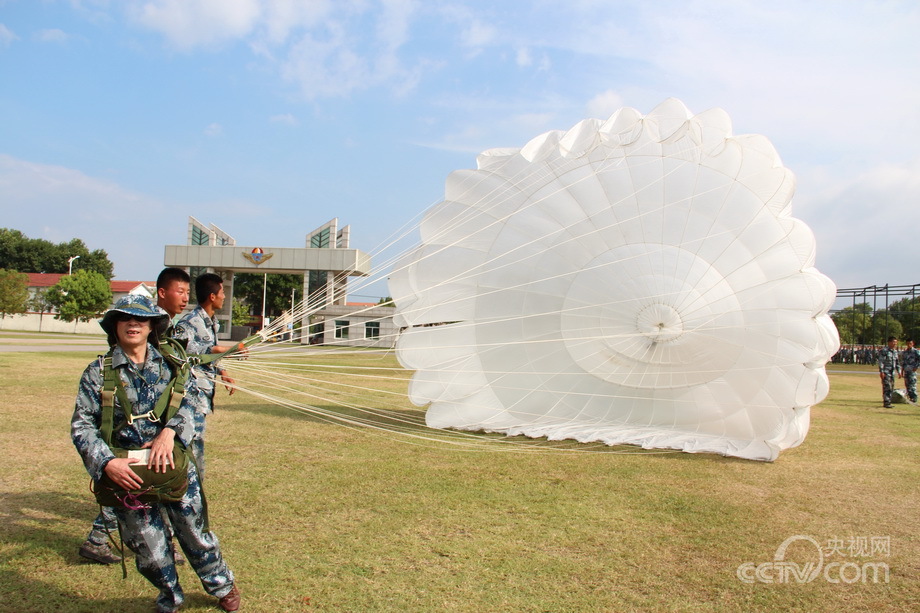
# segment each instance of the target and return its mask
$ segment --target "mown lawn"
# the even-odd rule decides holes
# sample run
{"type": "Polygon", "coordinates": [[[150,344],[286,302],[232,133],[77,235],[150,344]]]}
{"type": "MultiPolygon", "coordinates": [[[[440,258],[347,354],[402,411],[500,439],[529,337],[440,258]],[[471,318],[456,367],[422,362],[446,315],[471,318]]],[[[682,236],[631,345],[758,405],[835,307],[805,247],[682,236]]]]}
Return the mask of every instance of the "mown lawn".
{"type": "MultiPolygon", "coordinates": [[[[212,524],[242,590],[244,611],[408,611],[419,612],[488,611],[558,612],[639,611],[904,611],[920,609],[920,409],[906,405],[882,409],[878,376],[831,365],[832,395],[812,412],[812,429],[805,443],[770,465],[703,454],[586,451],[578,453],[506,453],[507,446],[473,450],[334,424],[238,392],[230,399],[222,390],[217,411],[208,421],[208,495],[212,524]],[[849,565],[843,581],[832,582],[823,574],[809,582],[742,582],[737,568],[772,562],[780,543],[799,534],[838,551],[824,560],[849,565]],[[886,563],[890,574],[876,582],[858,575],[865,563],[886,563]],[[872,542],[880,549],[860,552],[860,545],[872,542]]],[[[0,455],[5,463],[0,491],[0,612],[149,612],[156,592],[130,567],[125,581],[120,569],[83,563],[76,553],[97,510],[88,491],[88,478],[69,439],[69,422],[77,381],[92,353],[0,353],[0,455]]],[[[188,599],[185,612],[213,611],[215,606],[187,567],[179,570],[188,599]]],[[[818,561],[815,548],[800,540],[787,551],[786,560],[818,561]]],[[[373,407],[378,398],[355,391],[350,404],[373,407]]],[[[404,379],[396,379],[392,390],[404,389],[404,379]]]]}

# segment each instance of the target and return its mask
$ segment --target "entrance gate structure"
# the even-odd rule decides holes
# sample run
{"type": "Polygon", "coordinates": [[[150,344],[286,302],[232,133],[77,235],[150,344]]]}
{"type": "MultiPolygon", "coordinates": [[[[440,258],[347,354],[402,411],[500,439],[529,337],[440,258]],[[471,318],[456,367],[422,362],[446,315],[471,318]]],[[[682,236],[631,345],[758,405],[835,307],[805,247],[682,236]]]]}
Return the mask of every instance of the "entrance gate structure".
{"type": "MultiPolygon", "coordinates": [[[[193,281],[202,272],[215,272],[223,278],[226,297],[223,307],[215,316],[220,324],[219,339],[231,339],[231,318],[233,298],[233,281],[235,273],[284,274],[303,274],[303,296],[308,297],[308,312],[316,309],[346,304],[347,282],[349,277],[371,275],[371,257],[360,250],[349,248],[349,226],[339,229],[337,217],[307,234],[305,248],[238,246],[234,238],[213,224],[207,226],[193,217],[189,217],[188,245],[165,245],[164,265],[168,267],[188,268],[193,281]]],[[[306,314],[301,321],[300,330],[308,331],[310,323],[306,314]]],[[[309,334],[301,334],[301,343],[309,343],[309,334]]]]}

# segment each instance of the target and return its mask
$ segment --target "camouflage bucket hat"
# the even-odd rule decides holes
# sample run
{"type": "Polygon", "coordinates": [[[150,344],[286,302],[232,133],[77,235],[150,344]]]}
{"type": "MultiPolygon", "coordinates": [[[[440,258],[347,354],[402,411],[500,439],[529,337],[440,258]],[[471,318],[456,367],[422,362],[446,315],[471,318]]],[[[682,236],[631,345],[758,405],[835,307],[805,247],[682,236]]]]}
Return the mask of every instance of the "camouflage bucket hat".
{"type": "Polygon", "coordinates": [[[122,313],[137,317],[150,319],[155,334],[159,328],[168,325],[169,315],[151,299],[145,296],[137,295],[128,295],[119,299],[99,322],[104,331],[111,336],[115,335],[117,314],[122,313]]]}

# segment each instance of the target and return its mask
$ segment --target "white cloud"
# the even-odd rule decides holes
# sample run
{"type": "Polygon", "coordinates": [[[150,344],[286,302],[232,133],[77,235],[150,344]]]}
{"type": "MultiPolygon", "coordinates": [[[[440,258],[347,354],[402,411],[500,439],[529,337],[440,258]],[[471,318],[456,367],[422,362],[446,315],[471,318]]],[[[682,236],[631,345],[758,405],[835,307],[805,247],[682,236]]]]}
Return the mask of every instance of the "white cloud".
{"type": "Polygon", "coordinates": [[[382,47],[391,52],[395,51],[405,44],[409,37],[409,26],[417,9],[417,3],[413,0],[391,0],[383,4],[383,12],[377,23],[376,32],[382,47]]]}
{"type": "Polygon", "coordinates": [[[241,41],[280,74],[283,79],[297,86],[304,98],[337,97],[381,85],[389,86],[399,95],[414,88],[428,62],[421,60],[413,67],[404,66],[398,53],[409,37],[410,24],[419,7],[417,0],[389,0],[379,3],[370,3],[363,0],[320,0],[307,2],[299,0],[149,0],[133,4],[129,13],[135,22],[162,35],[175,47],[188,51],[199,47],[214,48],[241,41]],[[367,20],[372,20],[374,27],[370,32],[364,27],[367,20]]]}
{"type": "Polygon", "coordinates": [[[334,9],[335,5],[331,0],[313,0],[306,2],[299,0],[271,0],[266,3],[261,26],[264,32],[265,44],[270,47],[281,45],[287,41],[293,31],[313,28],[321,25],[334,9]]]}
{"type": "Polygon", "coordinates": [[[136,22],[163,35],[179,49],[187,50],[200,46],[212,46],[242,38],[249,34],[256,26],[262,14],[261,3],[257,0],[150,0],[139,6],[133,6],[129,13],[136,22]]]}
{"type": "Polygon", "coordinates": [[[530,50],[526,47],[520,47],[516,52],[516,64],[521,67],[530,67],[533,63],[533,59],[530,50]]]}
{"type": "Polygon", "coordinates": [[[917,282],[917,263],[912,254],[915,242],[915,230],[920,224],[920,157],[900,164],[885,164],[873,167],[846,179],[828,173],[822,168],[797,173],[799,189],[793,202],[793,214],[809,224],[816,236],[818,248],[818,267],[841,287],[856,287],[874,284],[908,284],[917,282]]]}
{"type": "Polygon", "coordinates": [[[282,124],[292,126],[297,126],[301,124],[292,114],[288,113],[286,114],[280,114],[270,117],[270,122],[282,124]]]}
{"type": "Polygon", "coordinates": [[[172,227],[177,219],[185,219],[178,207],[126,189],[111,181],[90,176],[71,168],[35,163],[0,154],[0,202],[4,203],[3,226],[20,230],[30,238],[41,238],[57,243],[80,237],[90,249],[104,249],[115,266],[116,277],[123,279],[154,279],[163,260],[164,237],[173,236],[181,242],[183,229],[172,227]]]}
{"type": "Polygon", "coordinates": [[[827,140],[832,146],[852,150],[864,146],[890,148],[896,140],[903,154],[913,153],[919,122],[914,111],[920,104],[920,47],[913,42],[920,25],[920,6],[903,3],[805,3],[779,0],[767,3],[739,2],[726,0],[694,3],[676,2],[636,3],[634,19],[626,30],[622,14],[591,9],[578,16],[577,26],[561,28],[559,46],[605,63],[629,61],[642,71],[642,80],[630,79],[633,85],[644,84],[627,103],[646,111],[666,97],[678,96],[697,112],[715,105],[726,109],[743,131],[762,131],[769,126],[771,139],[799,134],[827,140]]]}
{"type": "Polygon", "coordinates": [[[475,19],[469,22],[461,33],[461,40],[464,45],[471,48],[476,49],[490,45],[497,37],[497,31],[495,27],[475,19]]]}
{"type": "Polygon", "coordinates": [[[330,25],[327,37],[321,41],[310,34],[305,34],[291,48],[280,68],[282,77],[287,81],[297,84],[306,99],[343,96],[354,90],[365,88],[372,78],[367,60],[355,51],[348,40],[344,29],[336,25],[330,25]]]}
{"type": "MultiPolygon", "coordinates": [[[[164,263],[164,246],[168,244],[185,244],[187,228],[186,221],[190,214],[202,220],[222,220],[220,226],[255,229],[246,225],[249,219],[270,217],[274,212],[261,204],[230,198],[207,202],[172,202],[134,191],[107,179],[88,175],[76,169],[32,162],[0,153],[0,200],[3,204],[3,226],[19,230],[31,238],[41,238],[56,243],[78,238],[84,241],[90,250],[104,249],[115,266],[115,277],[119,279],[142,280],[155,278],[164,263]]],[[[278,230],[268,224],[264,236],[256,234],[255,240],[269,242],[278,230]]]]}
{"type": "Polygon", "coordinates": [[[36,33],[35,38],[41,42],[54,43],[63,43],[68,41],[70,37],[66,33],[59,29],[43,29],[36,33]]]}
{"type": "Polygon", "coordinates": [[[607,90],[590,99],[586,106],[586,116],[591,118],[606,119],[617,110],[625,105],[623,97],[613,90],[607,90]]]}
{"type": "Polygon", "coordinates": [[[8,28],[4,24],[0,23],[0,47],[7,47],[11,45],[14,41],[20,38],[8,28]]]}
{"type": "Polygon", "coordinates": [[[217,137],[223,135],[223,128],[221,124],[217,123],[210,123],[204,130],[204,135],[211,137],[217,137]]]}

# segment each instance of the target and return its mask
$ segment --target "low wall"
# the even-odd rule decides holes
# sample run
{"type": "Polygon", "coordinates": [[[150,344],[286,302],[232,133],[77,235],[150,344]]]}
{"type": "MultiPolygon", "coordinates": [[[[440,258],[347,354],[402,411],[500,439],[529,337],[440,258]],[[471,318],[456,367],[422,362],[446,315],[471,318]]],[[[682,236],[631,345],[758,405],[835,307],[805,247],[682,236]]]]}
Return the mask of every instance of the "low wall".
{"type": "Polygon", "coordinates": [[[10,315],[0,318],[0,330],[46,332],[81,334],[104,334],[96,319],[86,322],[67,322],[55,319],[53,314],[26,313],[22,314],[10,315]]]}

